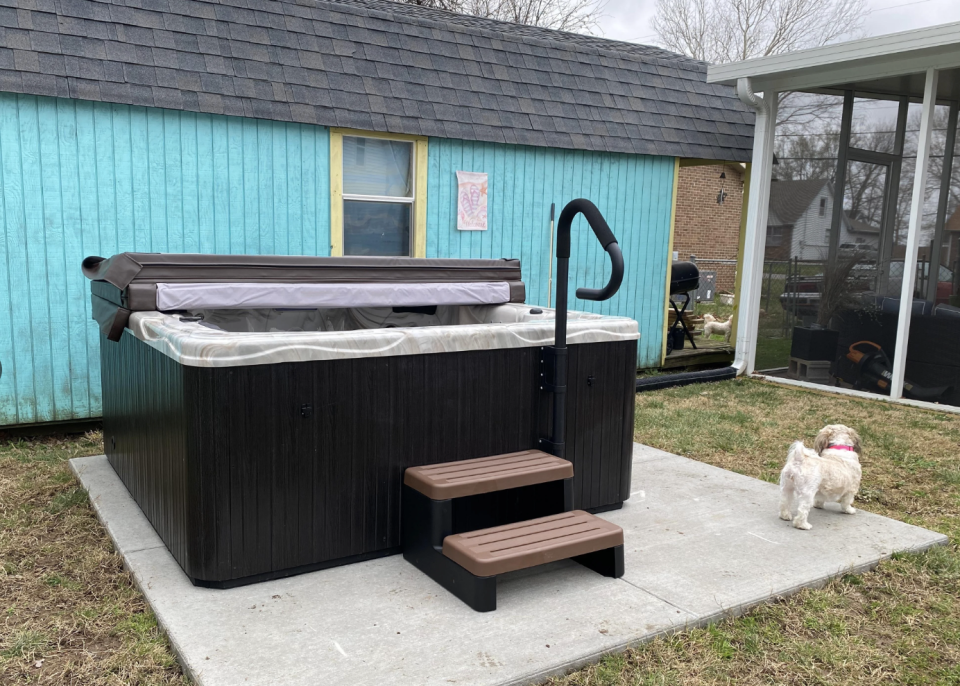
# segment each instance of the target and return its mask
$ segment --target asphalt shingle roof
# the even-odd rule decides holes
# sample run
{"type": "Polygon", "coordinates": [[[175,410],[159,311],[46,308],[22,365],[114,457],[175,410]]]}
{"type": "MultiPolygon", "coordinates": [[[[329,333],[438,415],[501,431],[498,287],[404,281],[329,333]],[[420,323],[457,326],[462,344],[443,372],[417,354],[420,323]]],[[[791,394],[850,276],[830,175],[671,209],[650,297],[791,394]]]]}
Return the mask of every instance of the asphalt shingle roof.
{"type": "MultiPolygon", "coordinates": [[[[792,225],[804,214],[824,187],[830,183],[828,179],[810,179],[808,180],[789,180],[777,181],[771,184],[769,205],[770,219],[768,223],[772,225],[792,225]]],[[[832,188],[828,187],[828,191],[832,193],[832,188]]]]}
{"type": "Polygon", "coordinates": [[[383,0],[0,0],[0,91],[73,98],[400,133],[576,149],[740,161],[751,158],[753,116],[726,86],[706,84],[706,64],[658,48],[477,18],[383,0]]]}

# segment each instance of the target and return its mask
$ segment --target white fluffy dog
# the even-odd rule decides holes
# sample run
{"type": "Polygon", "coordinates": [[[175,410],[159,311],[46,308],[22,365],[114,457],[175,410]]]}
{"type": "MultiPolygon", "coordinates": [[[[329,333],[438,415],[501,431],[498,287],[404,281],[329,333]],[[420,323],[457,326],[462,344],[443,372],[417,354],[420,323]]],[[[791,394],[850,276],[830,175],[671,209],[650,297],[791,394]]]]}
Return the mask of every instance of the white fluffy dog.
{"type": "Polygon", "coordinates": [[[713,316],[708,320],[706,315],[703,317],[705,322],[703,332],[703,337],[708,340],[713,334],[723,335],[726,342],[729,342],[731,334],[733,314],[731,314],[726,321],[722,321],[716,320],[713,316]]]}
{"type": "Polygon", "coordinates": [[[852,503],[859,489],[862,475],[859,459],[861,452],[861,441],[856,431],[844,425],[827,425],[816,436],[813,450],[807,449],[801,441],[794,442],[789,449],[786,464],[781,473],[780,480],[781,495],[780,504],[780,518],[791,522],[795,528],[809,530],[813,526],[806,520],[811,507],[822,508],[825,502],[838,502],[843,513],[855,514],[852,503]]]}

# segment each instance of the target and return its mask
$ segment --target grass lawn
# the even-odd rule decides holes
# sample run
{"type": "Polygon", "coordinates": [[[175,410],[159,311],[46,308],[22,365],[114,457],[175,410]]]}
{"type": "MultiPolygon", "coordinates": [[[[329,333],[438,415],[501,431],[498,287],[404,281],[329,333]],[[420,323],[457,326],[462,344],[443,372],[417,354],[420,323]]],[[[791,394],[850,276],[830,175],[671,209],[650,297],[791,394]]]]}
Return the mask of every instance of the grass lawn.
{"type": "MultiPolygon", "coordinates": [[[[630,684],[960,684],[960,553],[956,545],[960,531],[960,417],[740,380],[637,395],[636,440],[768,481],[776,481],[788,444],[799,437],[809,442],[824,423],[842,421],[858,429],[864,440],[864,483],[856,506],[949,534],[953,545],[920,555],[902,556],[861,577],[845,577],[820,590],[805,591],[709,628],[675,634],[551,682],[563,686],[630,684]]],[[[99,434],[0,442],[0,683],[68,684],[186,684],[167,643],[65,464],[70,457],[103,452],[99,434]]]]}
{"type": "Polygon", "coordinates": [[[130,684],[187,684],[166,641],[139,591],[135,588],[91,508],[85,491],[79,487],[65,461],[73,457],[103,453],[101,437],[98,431],[85,436],[49,437],[27,441],[6,439],[0,442],[0,653],[0,684],[80,684],[92,686],[130,684]]]}
{"type": "Polygon", "coordinates": [[[558,686],[702,684],[960,684],[960,438],[960,417],[867,401],[853,400],[748,380],[739,380],[710,385],[698,385],[637,395],[636,441],[775,483],[789,444],[800,437],[810,445],[817,431],[826,423],[843,422],[859,430],[864,441],[863,484],[856,506],[950,535],[951,546],[899,557],[862,576],[846,576],[819,590],[807,590],[710,627],[674,634],[551,682],[558,686]]]}
{"type": "Polygon", "coordinates": [[[757,340],[757,346],[755,364],[755,369],[759,371],[763,370],[786,367],[789,361],[790,352],[792,344],[792,338],[770,337],[759,336],[757,340]]]}

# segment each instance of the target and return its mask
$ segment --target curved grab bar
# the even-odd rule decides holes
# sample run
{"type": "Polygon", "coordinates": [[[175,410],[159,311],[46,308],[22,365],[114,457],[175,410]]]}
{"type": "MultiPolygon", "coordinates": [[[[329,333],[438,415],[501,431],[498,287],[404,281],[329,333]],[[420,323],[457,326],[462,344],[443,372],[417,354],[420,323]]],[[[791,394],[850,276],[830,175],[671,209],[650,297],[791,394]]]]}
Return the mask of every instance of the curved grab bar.
{"type": "Polygon", "coordinates": [[[570,255],[570,238],[572,222],[577,214],[583,214],[598,240],[611,259],[612,273],[609,281],[603,289],[578,288],[575,295],[581,299],[600,301],[607,300],[619,290],[624,274],[624,265],[622,253],[615,237],[599,210],[591,201],[582,198],[573,200],[565,206],[560,215],[557,225],[557,259],[567,259],[570,255]]]}
{"type": "Polygon", "coordinates": [[[578,288],[575,293],[577,298],[586,300],[601,301],[607,300],[617,293],[622,283],[624,272],[624,262],[621,250],[617,242],[614,242],[606,246],[606,250],[611,260],[612,268],[612,274],[606,286],[602,289],[578,288]]]}
{"type": "Polygon", "coordinates": [[[587,199],[576,199],[567,204],[561,212],[557,225],[557,296],[555,318],[555,344],[544,352],[541,376],[541,389],[554,393],[550,438],[541,438],[541,448],[559,457],[564,457],[565,447],[566,386],[567,378],[567,349],[566,345],[568,277],[572,223],[577,214],[583,214],[597,238],[610,257],[612,265],[612,274],[607,284],[601,289],[580,288],[575,292],[578,298],[597,301],[608,300],[619,290],[624,276],[624,260],[616,239],[597,207],[587,199]]]}

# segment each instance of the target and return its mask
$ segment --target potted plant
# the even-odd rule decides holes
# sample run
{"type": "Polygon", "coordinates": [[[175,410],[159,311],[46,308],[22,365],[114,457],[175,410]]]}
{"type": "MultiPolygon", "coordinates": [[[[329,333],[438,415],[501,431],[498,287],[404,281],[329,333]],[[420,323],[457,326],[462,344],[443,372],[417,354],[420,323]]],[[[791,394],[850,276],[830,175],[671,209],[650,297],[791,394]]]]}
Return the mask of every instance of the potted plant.
{"type": "Polygon", "coordinates": [[[836,356],[836,350],[840,332],[830,328],[831,319],[842,311],[857,305],[857,292],[851,278],[854,267],[860,262],[861,256],[854,254],[849,256],[843,256],[824,263],[823,273],[819,289],[819,301],[816,323],[806,327],[800,326],[794,327],[790,357],[809,361],[832,361],[836,356]]]}

